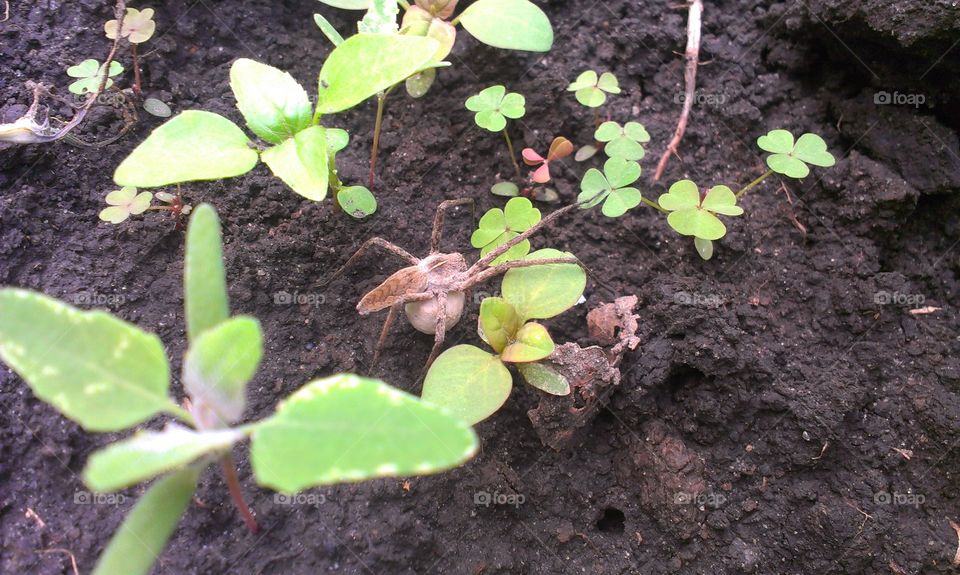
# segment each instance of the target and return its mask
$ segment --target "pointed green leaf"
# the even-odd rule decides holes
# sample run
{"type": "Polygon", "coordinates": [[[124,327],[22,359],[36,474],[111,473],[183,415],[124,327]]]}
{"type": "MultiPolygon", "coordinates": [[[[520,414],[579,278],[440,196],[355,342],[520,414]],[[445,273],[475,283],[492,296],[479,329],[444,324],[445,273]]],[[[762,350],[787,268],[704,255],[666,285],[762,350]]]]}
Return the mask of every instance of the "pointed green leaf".
{"type": "Polygon", "coordinates": [[[220,223],[214,208],[208,204],[202,204],[192,211],[187,233],[185,256],[184,283],[184,294],[185,316],[189,340],[193,342],[203,332],[225,321],[229,315],[229,302],[227,292],[222,250],[222,243],[220,223]]]}
{"type": "Polygon", "coordinates": [[[541,324],[534,322],[530,322],[523,325],[517,332],[513,341],[502,350],[501,357],[502,361],[510,363],[526,363],[542,360],[554,352],[555,345],[546,328],[541,324]]]}
{"type": "Polygon", "coordinates": [[[501,353],[511,340],[515,338],[517,332],[523,324],[521,319],[512,305],[499,297],[487,297],[481,302],[478,325],[479,336],[497,353],[501,353]]]}
{"type": "Polygon", "coordinates": [[[336,29],[325,17],[320,14],[314,14],[314,19],[316,24],[321,31],[334,46],[341,44],[344,40],[343,38],[336,29]]]}
{"type": "Polygon", "coordinates": [[[312,111],[311,104],[306,92],[290,74],[273,67],[245,58],[241,58],[234,62],[230,71],[230,84],[236,98],[238,107],[251,130],[266,141],[277,144],[309,126],[312,120],[312,111]]]}
{"type": "Polygon", "coordinates": [[[138,433],[127,439],[115,443],[94,453],[89,459],[84,469],[83,476],[84,483],[92,490],[100,492],[113,492],[170,471],[182,468],[203,456],[228,450],[236,442],[243,438],[243,433],[235,430],[197,431],[173,424],[168,426],[161,432],[146,431],[138,433]]]}
{"type": "Polygon", "coordinates": [[[191,467],[155,482],[140,499],[118,528],[97,563],[92,575],[147,575],[163,550],[192,499],[201,470],[191,467]]]}
{"type": "Polygon", "coordinates": [[[275,175],[281,179],[294,191],[305,198],[316,201],[324,200],[329,186],[329,159],[325,129],[320,126],[311,126],[279,144],[264,151],[261,157],[275,175]]]}
{"type": "Polygon", "coordinates": [[[571,389],[568,380],[564,376],[545,364],[538,362],[517,364],[518,370],[528,384],[536,388],[553,395],[561,396],[570,395],[571,389]]]}
{"type": "Polygon", "coordinates": [[[216,114],[202,111],[186,111],[176,116],[153,131],[118,167],[114,174],[114,181],[120,186],[154,187],[190,181],[219,179],[237,176],[250,171],[258,162],[258,154],[243,131],[229,120],[216,114]]]}
{"type": "Polygon", "coordinates": [[[400,82],[422,69],[431,59],[440,44],[432,38],[391,34],[372,34],[362,33],[350,37],[332,51],[324,63],[319,74],[318,109],[321,113],[334,113],[348,109],[400,82]],[[363,65],[363,74],[357,74],[357,65],[363,65]]]}
{"type": "Polygon", "coordinates": [[[499,48],[538,52],[548,52],[553,44],[554,34],[549,19],[541,9],[527,0],[477,0],[465,9],[458,18],[460,22],[469,33],[485,44],[499,48]]]}
{"type": "Polygon", "coordinates": [[[423,384],[422,400],[426,401],[446,408],[456,416],[473,425],[485,419],[497,411],[504,403],[509,396],[512,386],[511,374],[498,357],[471,345],[458,345],[444,351],[432,364],[423,384]]]}
{"type": "Polygon", "coordinates": [[[284,492],[296,492],[309,487],[348,481],[360,481],[372,478],[417,475],[440,472],[459,465],[473,456],[477,448],[477,437],[469,426],[446,411],[376,380],[349,374],[341,374],[309,383],[282,402],[274,415],[257,424],[252,434],[251,459],[257,483],[284,492]]]}
{"type": "MultiPolygon", "coordinates": [[[[576,304],[582,295],[586,284],[586,274],[578,264],[547,264],[511,269],[505,273],[501,288],[504,299],[513,305],[524,319],[546,319],[556,316],[576,304]]],[[[535,260],[565,257],[573,257],[571,253],[550,249],[541,249],[527,255],[523,260],[535,260]]]]}
{"type": "Polygon", "coordinates": [[[89,431],[112,431],[124,429],[148,419],[158,413],[177,408],[168,396],[169,368],[162,343],[157,337],[102,311],[85,312],[42,294],[18,289],[1,289],[0,294],[0,358],[24,379],[38,397],[89,431]]]}
{"type": "Polygon", "coordinates": [[[195,404],[201,404],[212,411],[220,419],[216,423],[220,426],[237,422],[241,419],[246,403],[246,385],[253,378],[261,361],[263,346],[262,335],[259,322],[251,316],[238,316],[226,320],[203,332],[191,342],[183,362],[183,385],[195,404]]]}

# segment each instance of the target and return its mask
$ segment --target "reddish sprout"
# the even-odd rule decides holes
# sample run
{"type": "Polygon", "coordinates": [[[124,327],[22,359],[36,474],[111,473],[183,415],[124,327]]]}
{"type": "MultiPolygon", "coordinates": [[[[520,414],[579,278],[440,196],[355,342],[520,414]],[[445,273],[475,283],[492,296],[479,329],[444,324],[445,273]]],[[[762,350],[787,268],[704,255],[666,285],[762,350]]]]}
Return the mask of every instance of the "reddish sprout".
{"type": "Polygon", "coordinates": [[[540,166],[531,173],[531,179],[537,183],[545,183],[551,181],[551,175],[549,169],[549,164],[554,161],[567,157],[573,153],[574,147],[570,141],[562,136],[558,136],[552,142],[546,158],[544,158],[531,148],[525,148],[522,152],[522,156],[525,163],[530,166],[540,166]]]}

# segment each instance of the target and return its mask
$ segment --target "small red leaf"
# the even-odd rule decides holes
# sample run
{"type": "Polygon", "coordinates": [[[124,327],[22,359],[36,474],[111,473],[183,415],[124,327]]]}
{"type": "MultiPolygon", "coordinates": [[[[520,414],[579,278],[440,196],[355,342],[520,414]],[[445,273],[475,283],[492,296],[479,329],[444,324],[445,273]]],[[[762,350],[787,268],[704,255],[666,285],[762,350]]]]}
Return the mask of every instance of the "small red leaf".
{"type": "Polygon", "coordinates": [[[534,182],[543,184],[550,181],[551,177],[549,169],[549,163],[545,161],[542,165],[531,174],[531,178],[534,182]]]}
{"type": "Polygon", "coordinates": [[[525,163],[532,166],[537,165],[545,161],[546,160],[535,151],[531,148],[526,148],[522,150],[522,156],[525,163]]]}

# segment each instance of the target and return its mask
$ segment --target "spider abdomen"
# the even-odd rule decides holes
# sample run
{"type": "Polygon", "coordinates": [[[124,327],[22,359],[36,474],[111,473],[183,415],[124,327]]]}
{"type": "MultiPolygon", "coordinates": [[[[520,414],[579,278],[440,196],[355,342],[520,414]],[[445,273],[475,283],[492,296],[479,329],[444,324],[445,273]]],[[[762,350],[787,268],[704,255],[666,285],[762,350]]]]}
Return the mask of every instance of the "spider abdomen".
{"type": "MultiPolygon", "coordinates": [[[[423,333],[432,335],[436,333],[438,310],[436,297],[418,302],[410,302],[405,305],[405,312],[410,322],[414,328],[423,333]]],[[[465,292],[447,292],[445,311],[447,331],[459,321],[463,311],[465,300],[465,292]]]]}

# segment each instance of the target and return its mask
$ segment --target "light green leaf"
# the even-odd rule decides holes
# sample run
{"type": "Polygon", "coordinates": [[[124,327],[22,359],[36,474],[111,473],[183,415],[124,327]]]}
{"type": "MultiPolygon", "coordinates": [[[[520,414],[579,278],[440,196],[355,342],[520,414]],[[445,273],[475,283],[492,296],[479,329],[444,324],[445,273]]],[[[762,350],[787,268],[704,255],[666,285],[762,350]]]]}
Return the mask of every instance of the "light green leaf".
{"type": "Polygon", "coordinates": [[[641,166],[636,162],[616,157],[612,157],[607,160],[604,165],[604,173],[611,188],[615,189],[623,187],[633,183],[638,179],[641,173],[641,166]]]}
{"type": "Polygon", "coordinates": [[[161,432],[140,432],[127,439],[115,443],[94,453],[89,459],[83,471],[83,481],[90,489],[100,492],[113,492],[170,471],[182,468],[203,456],[228,450],[233,444],[243,438],[244,434],[238,430],[196,431],[177,425],[170,425],[161,432]]]}
{"type": "Polygon", "coordinates": [[[547,357],[554,352],[555,344],[545,327],[539,323],[531,322],[523,325],[517,332],[513,341],[502,350],[501,357],[502,362],[517,363],[525,363],[538,361],[547,357]]]}
{"type": "MultiPolygon", "coordinates": [[[[548,264],[512,269],[505,273],[501,286],[503,298],[514,306],[523,319],[545,319],[553,317],[575,305],[582,295],[586,282],[586,274],[580,266],[575,264],[548,264]]],[[[574,256],[569,253],[551,249],[541,249],[527,255],[524,260],[537,260],[574,256]]]]}
{"type": "Polygon", "coordinates": [[[641,203],[641,192],[635,188],[629,187],[625,187],[613,191],[607,196],[600,211],[607,217],[614,218],[624,215],[627,211],[636,207],[641,203]]]}
{"type": "Polygon", "coordinates": [[[325,17],[320,14],[314,14],[314,19],[316,24],[321,31],[334,46],[341,44],[344,40],[343,38],[336,29],[325,17]]]}
{"type": "Polygon", "coordinates": [[[773,171],[796,179],[804,178],[810,173],[807,164],[823,167],[829,167],[835,165],[835,158],[827,150],[826,144],[820,136],[810,133],[805,133],[794,143],[794,136],[787,130],[777,129],[769,132],[765,135],[758,138],[757,143],[760,148],[773,153],[767,159],[767,164],[773,171]]]}
{"type": "Polygon", "coordinates": [[[319,74],[318,109],[321,113],[334,113],[348,109],[400,82],[422,69],[431,59],[440,44],[432,38],[391,34],[357,34],[347,39],[333,50],[324,63],[319,74]],[[357,74],[357,65],[363,65],[363,74],[357,74]]]}
{"type": "Polygon", "coordinates": [[[514,339],[523,322],[512,305],[499,297],[487,297],[481,302],[478,325],[479,336],[493,349],[500,354],[513,338],[514,339]]]}
{"type": "Polygon", "coordinates": [[[397,0],[368,0],[368,10],[360,22],[358,22],[358,29],[360,33],[366,33],[389,34],[396,33],[399,29],[397,21],[399,10],[397,0]]]}
{"type": "Polygon", "coordinates": [[[803,162],[789,155],[781,154],[774,154],[767,157],[767,164],[773,171],[787,176],[792,178],[799,179],[806,177],[809,173],[809,167],[803,162]]]}
{"type": "Polygon", "coordinates": [[[597,87],[605,92],[613,94],[617,94],[621,93],[618,80],[611,72],[605,72],[601,74],[597,83],[597,87]]]}
{"type": "Polygon", "coordinates": [[[512,386],[511,374],[498,357],[471,345],[458,345],[444,351],[432,364],[423,384],[422,400],[450,409],[454,415],[473,425],[485,419],[497,411],[505,402],[509,396],[512,386]]]}
{"type": "Polygon", "coordinates": [[[273,67],[245,58],[241,58],[234,62],[230,70],[230,84],[237,101],[237,106],[246,120],[248,127],[256,134],[270,143],[278,144],[309,126],[312,120],[312,112],[310,100],[306,92],[290,74],[273,67]]]}
{"type": "Polygon", "coordinates": [[[169,382],[169,366],[160,339],[103,311],[84,312],[55,299],[31,291],[16,289],[1,289],[0,294],[0,358],[24,379],[37,396],[89,431],[112,431],[124,429],[148,419],[158,413],[177,409],[167,394],[169,382]]]}
{"type": "Polygon", "coordinates": [[[737,200],[736,196],[729,187],[722,185],[718,185],[711,188],[707,193],[702,202],[702,208],[715,213],[730,216],[738,216],[743,214],[743,209],[736,205],[737,200]]]}
{"type": "Polygon", "coordinates": [[[346,148],[349,142],[349,135],[347,131],[337,128],[325,128],[325,131],[327,142],[328,153],[332,155],[346,148]]]}
{"type": "Polygon", "coordinates": [[[158,481],[143,495],[118,528],[97,563],[92,575],[147,575],[163,550],[192,499],[201,469],[190,467],[158,481]]]}
{"type": "Polygon", "coordinates": [[[535,208],[530,200],[524,197],[519,197],[511,199],[507,202],[504,208],[505,221],[507,229],[517,232],[522,232],[526,231],[541,221],[541,213],[539,209],[535,208]]]}
{"type": "Polygon", "coordinates": [[[606,94],[594,86],[588,88],[584,88],[576,91],[575,96],[576,98],[582,105],[593,108],[601,106],[606,100],[606,94]]]}
{"type": "Polygon", "coordinates": [[[660,196],[657,203],[664,209],[671,211],[694,208],[700,207],[700,193],[697,184],[690,180],[680,180],[671,185],[667,193],[660,196]]]}
{"type": "Polygon", "coordinates": [[[583,205],[581,209],[589,209],[594,207],[602,202],[611,189],[609,183],[603,173],[599,170],[595,168],[590,168],[584,175],[581,181],[581,192],[578,196],[577,201],[582,203],[591,200],[583,205]]]}
{"type": "Polygon", "coordinates": [[[213,207],[208,204],[202,204],[192,211],[187,233],[184,275],[184,296],[185,316],[189,341],[194,342],[201,333],[218,325],[229,317],[229,304],[223,258],[220,222],[213,207]]]}
{"type": "Polygon", "coordinates": [[[176,116],[153,131],[118,167],[114,174],[114,181],[120,186],[154,187],[190,181],[219,179],[237,176],[250,171],[258,162],[258,154],[243,131],[229,120],[216,114],[202,111],[186,111],[176,116]]]}
{"type": "Polygon", "coordinates": [[[570,395],[571,389],[568,380],[564,376],[548,366],[539,362],[517,364],[517,368],[526,382],[530,385],[536,388],[553,395],[561,396],[570,395]]]}
{"type": "Polygon", "coordinates": [[[311,126],[279,144],[264,151],[261,156],[274,174],[282,180],[294,191],[305,198],[315,201],[323,200],[326,196],[329,185],[329,159],[325,129],[320,126],[311,126]]]}
{"type": "MultiPolygon", "coordinates": [[[[521,197],[515,197],[508,201],[504,210],[497,208],[490,209],[481,219],[478,228],[471,236],[471,243],[474,247],[481,248],[481,258],[514,238],[540,221],[541,217],[540,211],[533,206],[529,199],[521,197]]],[[[491,265],[497,264],[521,258],[529,252],[530,246],[529,240],[524,240],[494,260],[491,265]]]]}
{"type": "Polygon", "coordinates": [[[541,9],[527,0],[477,0],[461,13],[458,20],[470,34],[485,44],[499,48],[538,52],[548,52],[553,44],[554,34],[549,19],[541,9]]]}
{"type": "Polygon", "coordinates": [[[794,148],[794,137],[789,131],[781,129],[775,129],[758,138],[757,143],[762,150],[777,154],[790,154],[794,148]]]}
{"type": "Polygon", "coordinates": [[[694,242],[695,247],[698,254],[703,260],[709,260],[712,258],[714,251],[714,244],[712,240],[695,237],[694,242]]]}
{"type": "Polygon", "coordinates": [[[406,79],[405,84],[406,89],[409,95],[414,98],[419,98],[427,94],[429,90],[436,78],[436,68],[429,68],[411,76],[406,79]]]}
{"type": "Polygon", "coordinates": [[[183,385],[195,404],[200,404],[212,410],[219,420],[215,422],[219,428],[236,422],[241,419],[246,403],[246,385],[253,378],[261,361],[263,346],[260,324],[255,318],[248,316],[238,316],[226,320],[203,332],[192,341],[183,361],[183,385]]]}
{"type": "Polygon", "coordinates": [[[835,163],[835,157],[827,151],[827,146],[824,140],[818,135],[811,133],[804,133],[797,141],[793,153],[796,158],[808,164],[823,167],[832,167],[835,163]]]}
{"type": "Polygon", "coordinates": [[[251,459],[257,483],[284,492],[295,492],[312,486],[382,477],[418,475],[440,472],[459,465],[473,456],[477,448],[477,437],[467,424],[435,406],[376,380],[349,374],[341,374],[309,383],[282,402],[274,415],[257,424],[252,434],[251,459]]]}
{"type": "Polygon", "coordinates": [[[598,76],[596,72],[592,70],[588,70],[581,73],[574,82],[571,83],[567,88],[568,91],[577,91],[582,89],[595,87],[598,81],[598,76]]]}
{"type": "Polygon", "coordinates": [[[717,216],[705,210],[697,208],[698,209],[687,209],[671,212],[668,217],[668,224],[681,235],[693,236],[708,240],[716,240],[722,238],[726,232],[725,226],[717,216]]]}
{"type": "Polygon", "coordinates": [[[519,188],[514,182],[498,182],[491,187],[491,194],[503,197],[517,197],[519,193],[519,188]]]}
{"type": "Polygon", "coordinates": [[[363,186],[351,186],[340,189],[336,196],[338,203],[345,213],[356,219],[361,219],[369,216],[376,212],[377,206],[377,202],[370,190],[363,186]]]}

